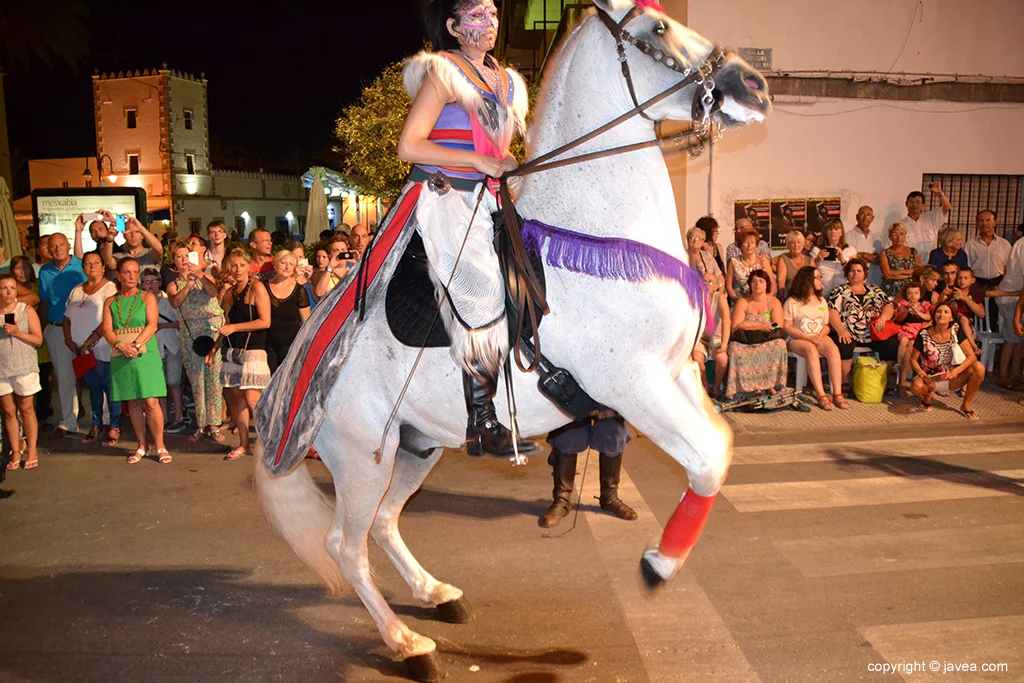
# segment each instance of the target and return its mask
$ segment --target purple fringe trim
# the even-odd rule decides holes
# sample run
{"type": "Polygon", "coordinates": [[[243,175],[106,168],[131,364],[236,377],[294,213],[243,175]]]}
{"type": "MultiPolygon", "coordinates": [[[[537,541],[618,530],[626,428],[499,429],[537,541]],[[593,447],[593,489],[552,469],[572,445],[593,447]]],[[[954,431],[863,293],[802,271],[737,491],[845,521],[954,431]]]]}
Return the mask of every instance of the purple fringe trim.
{"type": "Polygon", "coordinates": [[[701,274],[679,259],[643,243],[623,238],[602,238],[551,226],[535,220],[527,220],[524,224],[521,233],[525,248],[536,255],[542,254],[545,243],[549,249],[544,261],[550,266],[605,279],[615,279],[638,282],[659,278],[673,280],[681,286],[692,303],[702,302],[705,314],[705,328],[708,334],[713,334],[715,329],[705,285],[701,274]]]}

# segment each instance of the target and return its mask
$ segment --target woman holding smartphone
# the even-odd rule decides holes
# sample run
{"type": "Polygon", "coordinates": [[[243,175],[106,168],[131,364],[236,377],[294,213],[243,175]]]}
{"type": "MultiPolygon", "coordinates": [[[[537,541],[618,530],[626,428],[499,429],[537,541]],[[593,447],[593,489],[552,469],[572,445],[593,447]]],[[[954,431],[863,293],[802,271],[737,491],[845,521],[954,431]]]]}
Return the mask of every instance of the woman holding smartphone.
{"type": "Polygon", "coordinates": [[[12,274],[2,274],[0,278],[0,313],[3,323],[0,333],[0,407],[7,436],[13,452],[12,460],[7,466],[8,470],[18,469],[24,460],[24,469],[32,469],[38,466],[38,426],[34,406],[34,395],[40,391],[37,349],[41,347],[43,342],[40,320],[34,309],[17,299],[18,283],[12,274]],[[21,442],[18,422],[19,414],[25,436],[25,442],[21,442]]]}
{"type": "Polygon", "coordinates": [[[167,286],[168,301],[179,313],[179,335],[184,368],[193,392],[197,429],[188,440],[193,443],[206,436],[221,444],[225,438],[220,431],[224,406],[220,373],[220,357],[215,358],[212,365],[207,364],[201,348],[197,350],[195,344],[200,337],[212,341],[218,329],[224,324],[224,313],[218,301],[218,287],[212,266],[204,269],[202,255],[193,250],[189,242],[178,241],[170,247],[171,257],[178,272],[178,278],[167,286]]]}
{"type": "Polygon", "coordinates": [[[932,314],[932,324],[919,332],[911,356],[911,364],[916,375],[911,384],[911,393],[922,398],[921,408],[926,411],[931,409],[934,395],[941,391],[954,391],[964,386],[965,392],[959,411],[968,420],[978,420],[978,414],[972,409],[972,402],[980,387],[985,375],[985,366],[976,359],[969,341],[960,333],[959,325],[953,322],[954,313],[950,303],[942,302],[937,305],[932,314]]]}

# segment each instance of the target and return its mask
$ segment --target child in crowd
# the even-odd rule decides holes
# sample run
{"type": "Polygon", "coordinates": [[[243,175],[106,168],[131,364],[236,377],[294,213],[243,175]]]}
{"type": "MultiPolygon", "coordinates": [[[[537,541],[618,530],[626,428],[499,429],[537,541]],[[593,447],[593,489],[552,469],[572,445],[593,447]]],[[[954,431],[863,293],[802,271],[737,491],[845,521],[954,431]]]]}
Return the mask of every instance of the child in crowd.
{"type": "Polygon", "coordinates": [[[976,355],[980,357],[981,349],[977,343],[973,326],[975,318],[984,318],[986,314],[984,289],[977,285],[975,276],[971,268],[963,268],[957,273],[953,286],[943,289],[942,300],[950,304],[953,310],[954,316],[972,347],[976,355]]]}
{"type": "Polygon", "coordinates": [[[896,304],[897,308],[893,320],[901,326],[898,336],[899,341],[898,364],[898,394],[900,398],[906,398],[908,394],[905,384],[910,368],[910,359],[915,341],[921,329],[931,322],[932,305],[930,301],[922,299],[923,286],[921,282],[913,280],[903,288],[898,297],[896,304]]]}
{"type": "Polygon", "coordinates": [[[162,360],[167,389],[167,393],[170,397],[173,414],[169,412],[167,398],[161,398],[160,402],[166,424],[165,433],[177,434],[186,430],[187,426],[184,418],[181,383],[183,366],[179,333],[179,319],[177,310],[173,308],[165,292],[161,291],[161,274],[155,268],[147,268],[142,275],[141,283],[144,290],[150,292],[157,300],[159,315],[158,329],[156,336],[160,355],[162,360]]]}

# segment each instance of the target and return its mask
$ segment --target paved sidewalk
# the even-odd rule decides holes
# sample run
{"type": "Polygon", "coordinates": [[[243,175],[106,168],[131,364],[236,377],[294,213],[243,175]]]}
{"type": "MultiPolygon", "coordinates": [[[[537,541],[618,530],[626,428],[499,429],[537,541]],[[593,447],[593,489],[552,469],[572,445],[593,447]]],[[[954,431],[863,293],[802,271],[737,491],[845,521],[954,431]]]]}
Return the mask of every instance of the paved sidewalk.
{"type": "Polygon", "coordinates": [[[863,404],[849,397],[850,409],[825,411],[818,408],[810,396],[801,397],[811,408],[811,413],[802,413],[785,408],[766,412],[729,412],[724,415],[737,436],[830,430],[845,430],[868,427],[874,430],[897,430],[904,426],[917,429],[931,425],[957,429],[1024,422],[1024,407],[1018,403],[1024,396],[1023,392],[1010,392],[986,382],[972,404],[981,418],[973,422],[967,420],[957,410],[962,400],[956,393],[946,397],[936,397],[931,411],[921,411],[919,398],[900,399],[894,394],[887,394],[881,404],[863,404]]]}

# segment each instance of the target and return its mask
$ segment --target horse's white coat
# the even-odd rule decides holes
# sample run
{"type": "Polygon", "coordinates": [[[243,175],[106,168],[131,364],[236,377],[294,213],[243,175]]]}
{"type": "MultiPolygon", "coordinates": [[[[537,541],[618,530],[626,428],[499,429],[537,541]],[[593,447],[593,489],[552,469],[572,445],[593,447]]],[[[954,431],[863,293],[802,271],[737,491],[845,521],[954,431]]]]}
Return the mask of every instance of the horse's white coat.
{"type": "MultiPolygon", "coordinates": [[[[461,597],[459,589],[434,579],[414,559],[397,531],[398,514],[441,455],[439,447],[425,460],[398,448],[398,425],[412,425],[432,443],[455,448],[463,443],[467,418],[460,371],[444,348],[425,351],[391,430],[375,459],[386,423],[418,352],[393,340],[380,305],[370,312],[330,400],[329,413],[314,444],[334,479],[338,502],[330,531],[308,511],[315,489],[308,475],[295,471],[277,478],[258,472],[257,479],[269,520],[313,569],[337,583],[324,567],[329,553],[371,613],[388,647],[406,657],[434,651],[434,642],[411,631],[392,611],[370,578],[366,540],[372,532],[420,601],[437,604],[461,597]]],[[[555,364],[569,369],[593,398],[619,412],[685,468],[694,491],[708,496],[722,487],[731,459],[731,431],[710,408],[690,353],[700,332],[699,302],[691,302],[676,282],[656,281],[637,284],[548,269],[548,296],[551,312],[541,324],[543,351],[555,364]]],[[[525,177],[518,205],[523,216],[591,235],[624,237],[650,244],[681,259],[685,257],[669,176],[661,152],[654,148],[525,177]]],[[[632,108],[611,36],[595,17],[590,17],[568,36],[547,73],[529,143],[535,156],[592,130],[632,108]]],[[[536,391],[536,376],[517,373],[515,383],[520,428],[527,435],[543,434],[567,422],[567,418],[536,391]]],[[[667,21],[679,53],[701,62],[713,48],[708,41],[670,19],[649,11],[628,25],[636,36],[647,36],[657,19],[667,21]]],[[[678,81],[680,76],[628,47],[629,63],[641,102],[678,81]]],[[[571,153],[600,150],[654,137],[653,123],[636,117],[571,153]]],[[[651,118],[689,119],[693,86],[651,109],[651,118]]],[[[620,18],[632,4],[618,0],[598,3],[620,18]]],[[[509,415],[503,387],[496,400],[499,417],[509,415]]]]}

